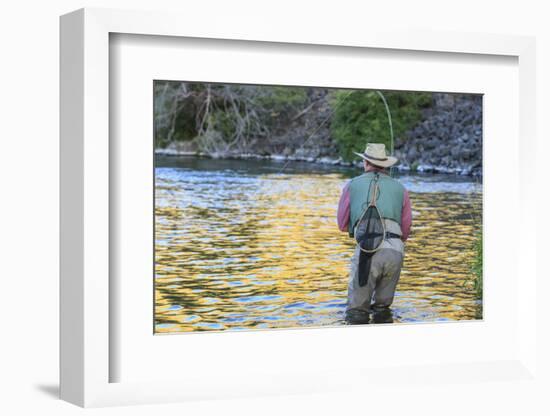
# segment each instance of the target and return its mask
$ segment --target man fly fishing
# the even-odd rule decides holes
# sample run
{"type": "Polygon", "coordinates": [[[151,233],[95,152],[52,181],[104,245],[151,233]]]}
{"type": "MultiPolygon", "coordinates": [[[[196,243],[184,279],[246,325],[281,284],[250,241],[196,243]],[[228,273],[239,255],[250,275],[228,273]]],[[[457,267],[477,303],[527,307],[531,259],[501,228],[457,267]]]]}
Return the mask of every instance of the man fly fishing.
{"type": "Polygon", "coordinates": [[[347,231],[351,237],[355,238],[357,244],[351,262],[351,268],[348,289],[348,299],[345,320],[351,324],[368,323],[370,313],[375,322],[392,322],[390,306],[391,306],[400,274],[404,256],[404,243],[409,236],[412,220],[411,204],[408,193],[402,184],[390,175],[388,169],[398,161],[394,156],[387,156],[385,145],[381,143],[368,143],[364,153],[355,153],[364,160],[364,173],[352,179],[343,189],[338,206],[337,220],[340,231],[347,231]]]}

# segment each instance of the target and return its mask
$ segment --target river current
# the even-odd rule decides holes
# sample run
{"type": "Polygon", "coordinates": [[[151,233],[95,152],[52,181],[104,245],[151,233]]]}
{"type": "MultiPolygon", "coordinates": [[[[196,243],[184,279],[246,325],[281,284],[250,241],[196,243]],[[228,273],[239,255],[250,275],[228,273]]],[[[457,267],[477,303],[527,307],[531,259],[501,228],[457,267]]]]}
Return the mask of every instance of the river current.
{"type": "MultiPolygon", "coordinates": [[[[349,262],[354,248],[353,240],[337,229],[335,216],[340,193],[348,178],[362,173],[356,169],[301,163],[285,163],[268,161],[223,161],[207,159],[158,156],[155,169],[155,333],[214,330],[233,330],[342,325],[346,301],[349,262]]],[[[472,320],[481,318],[481,303],[469,287],[475,232],[481,225],[482,185],[472,179],[445,175],[395,174],[409,191],[413,209],[413,228],[406,247],[405,259],[392,310],[393,323],[472,320]]]]}

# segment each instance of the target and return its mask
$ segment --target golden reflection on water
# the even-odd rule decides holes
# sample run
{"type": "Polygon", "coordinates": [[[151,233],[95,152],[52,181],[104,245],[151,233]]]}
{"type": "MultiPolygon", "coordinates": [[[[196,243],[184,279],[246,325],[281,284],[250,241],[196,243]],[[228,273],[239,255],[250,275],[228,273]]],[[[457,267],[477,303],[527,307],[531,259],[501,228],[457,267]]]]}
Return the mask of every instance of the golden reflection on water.
{"type": "MultiPolygon", "coordinates": [[[[234,330],[333,325],[343,324],[349,263],[354,246],[347,234],[339,232],[334,221],[339,194],[347,178],[338,173],[266,174],[249,175],[230,171],[208,172],[158,168],[156,176],[155,239],[155,330],[160,333],[230,329],[234,330]]],[[[481,193],[410,192],[413,208],[413,231],[407,243],[405,261],[392,310],[394,322],[421,322],[441,320],[470,320],[480,316],[480,304],[464,284],[469,278],[475,225],[481,214],[481,193]]]]}

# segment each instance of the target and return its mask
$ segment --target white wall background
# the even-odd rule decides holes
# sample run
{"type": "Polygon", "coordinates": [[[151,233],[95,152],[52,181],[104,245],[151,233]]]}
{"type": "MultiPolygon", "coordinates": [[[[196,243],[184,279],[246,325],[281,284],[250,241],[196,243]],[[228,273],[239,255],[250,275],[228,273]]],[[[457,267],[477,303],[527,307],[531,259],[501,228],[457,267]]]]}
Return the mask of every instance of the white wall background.
{"type": "MultiPolygon", "coordinates": [[[[297,25],[307,31],[308,25],[322,25],[330,32],[347,25],[367,25],[385,20],[406,27],[425,27],[433,29],[529,35],[537,36],[538,122],[539,147],[533,157],[533,180],[540,180],[539,189],[544,188],[550,133],[546,119],[550,113],[550,45],[549,14],[543,1],[492,1],[464,0],[452,2],[419,0],[333,1],[246,1],[92,0],[86,2],[63,0],[3,1],[0,11],[0,138],[1,201],[0,208],[1,261],[0,312],[1,325],[0,360],[0,413],[7,415],[30,414],[77,414],[83,410],[57,400],[58,354],[58,148],[58,16],[81,7],[105,7],[183,11],[192,19],[202,19],[207,26],[211,14],[221,14],[230,19],[233,14],[247,15],[251,19],[280,21],[282,30],[289,25],[297,25]]],[[[368,395],[351,397],[344,394],[317,396],[268,398],[91,410],[100,415],[145,414],[164,412],[183,414],[352,414],[501,414],[548,414],[550,406],[544,399],[550,389],[549,385],[535,389],[528,385],[514,385],[503,382],[478,385],[433,386],[430,390],[413,388],[389,399],[379,400],[368,395]]],[[[540,343],[539,366],[548,382],[549,359],[548,315],[544,294],[548,292],[548,283],[543,281],[537,289],[539,300],[540,343]]],[[[539,222],[540,231],[538,240],[540,266],[546,256],[543,245],[549,232],[547,223],[539,222]]],[[[538,212],[546,212],[541,203],[538,212]]]]}

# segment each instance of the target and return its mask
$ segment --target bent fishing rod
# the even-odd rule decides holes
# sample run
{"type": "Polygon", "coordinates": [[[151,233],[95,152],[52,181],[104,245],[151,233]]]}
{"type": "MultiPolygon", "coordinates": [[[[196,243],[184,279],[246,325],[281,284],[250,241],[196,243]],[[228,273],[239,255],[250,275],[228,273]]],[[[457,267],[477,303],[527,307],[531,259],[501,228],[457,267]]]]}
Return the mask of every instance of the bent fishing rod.
{"type": "MultiPolygon", "coordinates": [[[[333,116],[336,111],[343,103],[354,91],[354,90],[348,92],[345,96],[340,98],[339,102],[333,108],[330,113],[308,137],[297,150],[296,152],[302,150],[309,141],[326,123],[333,116]]],[[[389,128],[390,132],[390,154],[394,155],[393,154],[394,150],[394,136],[392,120],[391,112],[389,106],[385,97],[380,90],[376,90],[377,95],[380,97],[384,105],[388,119],[389,128]]],[[[287,160],[283,166],[278,172],[278,175],[284,171],[291,161],[292,160],[287,160]]],[[[390,167],[390,176],[393,176],[393,167],[390,167]]]]}

